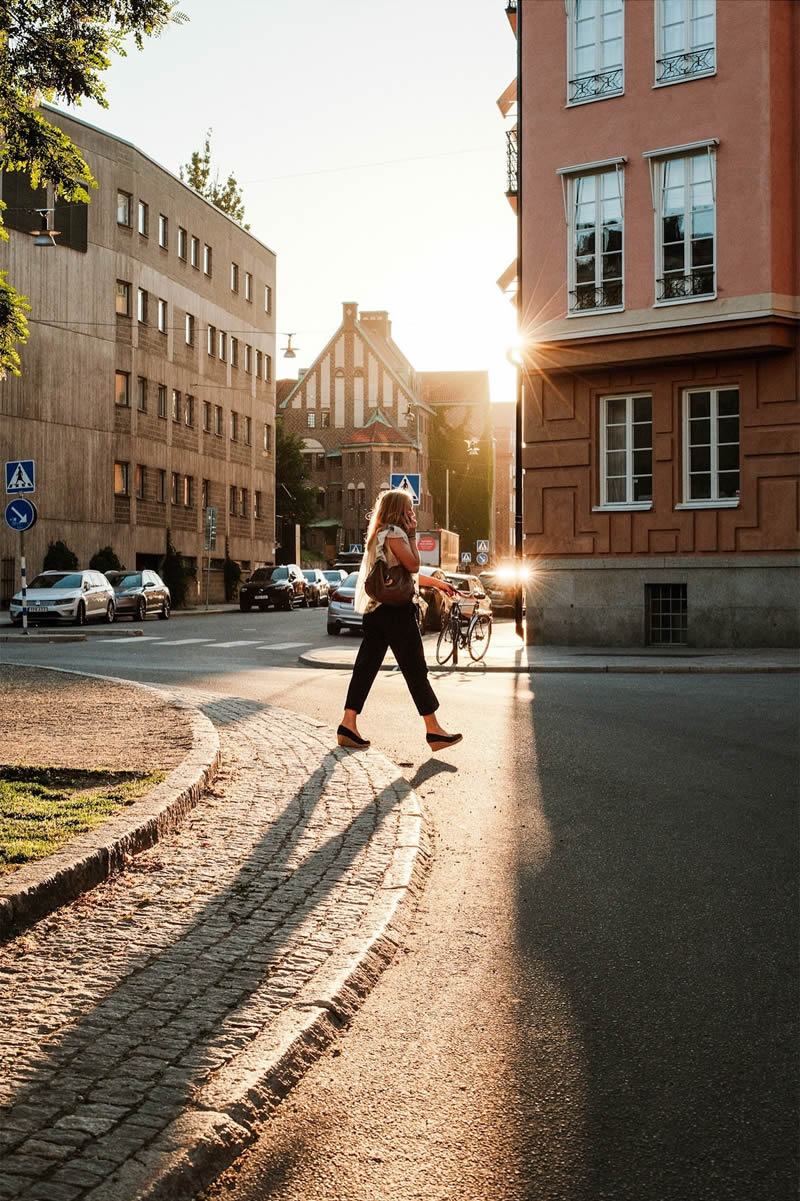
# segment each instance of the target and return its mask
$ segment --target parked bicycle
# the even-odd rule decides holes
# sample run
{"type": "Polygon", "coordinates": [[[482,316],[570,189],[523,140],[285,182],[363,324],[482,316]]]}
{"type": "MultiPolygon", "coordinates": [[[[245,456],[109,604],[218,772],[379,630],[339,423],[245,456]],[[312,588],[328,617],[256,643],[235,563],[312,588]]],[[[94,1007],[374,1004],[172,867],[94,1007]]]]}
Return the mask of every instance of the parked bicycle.
{"type": "Polygon", "coordinates": [[[476,604],[470,617],[466,616],[462,611],[459,602],[453,602],[449,615],[438,637],[436,648],[436,659],[439,664],[444,665],[452,659],[454,666],[458,661],[458,651],[466,649],[473,661],[480,661],[486,653],[491,639],[492,617],[484,613],[480,613],[476,604]]]}

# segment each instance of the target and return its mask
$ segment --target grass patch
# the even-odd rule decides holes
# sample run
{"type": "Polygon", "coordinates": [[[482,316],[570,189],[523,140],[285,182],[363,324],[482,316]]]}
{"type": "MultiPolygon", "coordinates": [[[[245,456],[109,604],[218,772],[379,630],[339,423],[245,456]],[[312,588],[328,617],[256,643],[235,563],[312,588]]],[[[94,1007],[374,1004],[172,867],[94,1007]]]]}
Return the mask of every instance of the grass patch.
{"type": "Polygon", "coordinates": [[[43,767],[17,767],[0,765],[0,876],[8,874],[24,864],[38,860],[58,850],[77,835],[96,827],[123,808],[140,799],[165,778],[166,772],[115,772],[106,770],[66,769],[43,767]]]}

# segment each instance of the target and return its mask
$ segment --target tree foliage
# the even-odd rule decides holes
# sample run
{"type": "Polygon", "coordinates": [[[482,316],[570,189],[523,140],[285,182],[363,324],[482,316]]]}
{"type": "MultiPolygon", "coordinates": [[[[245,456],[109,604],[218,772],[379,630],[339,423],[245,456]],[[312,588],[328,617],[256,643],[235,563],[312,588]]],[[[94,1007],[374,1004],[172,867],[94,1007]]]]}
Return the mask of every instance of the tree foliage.
{"type": "MultiPolygon", "coordinates": [[[[4,0],[0,5],[0,172],[23,172],[35,187],[50,183],[57,195],[71,202],[89,203],[88,188],[97,187],[86,162],[68,135],[47,120],[40,106],[43,102],[75,104],[88,98],[107,108],[103,76],[114,54],[125,55],[128,38],[141,50],[145,37],[159,35],[168,23],[187,20],[170,0],[4,0]]],[[[20,374],[18,347],[27,337],[27,301],[5,278],[0,278],[0,379],[8,373],[20,374]]],[[[0,239],[9,237],[2,224],[2,207],[0,203],[0,239]]]]}
{"type": "Polygon", "coordinates": [[[224,183],[220,183],[219,170],[212,169],[211,141],[212,129],[209,128],[206,134],[203,150],[193,152],[189,161],[179,169],[180,179],[249,231],[250,226],[244,223],[244,205],[241,188],[231,172],[224,183]]]}
{"type": "Polygon", "coordinates": [[[314,517],[316,512],[314,491],[307,487],[308,469],[305,457],[303,453],[304,443],[302,438],[284,430],[278,421],[276,434],[276,514],[288,521],[303,526],[307,525],[314,517]]]}
{"type": "Polygon", "coordinates": [[[477,540],[490,538],[493,472],[491,427],[488,418],[477,440],[469,413],[456,420],[458,411],[438,406],[431,420],[429,440],[430,465],[429,469],[430,489],[433,496],[436,522],[444,528],[446,520],[446,469],[449,469],[449,526],[460,535],[460,550],[471,552],[474,564],[477,540]]]}
{"type": "Polygon", "coordinates": [[[69,571],[78,569],[79,563],[77,556],[62,539],[49,543],[43,562],[42,571],[55,570],[69,571]]]}

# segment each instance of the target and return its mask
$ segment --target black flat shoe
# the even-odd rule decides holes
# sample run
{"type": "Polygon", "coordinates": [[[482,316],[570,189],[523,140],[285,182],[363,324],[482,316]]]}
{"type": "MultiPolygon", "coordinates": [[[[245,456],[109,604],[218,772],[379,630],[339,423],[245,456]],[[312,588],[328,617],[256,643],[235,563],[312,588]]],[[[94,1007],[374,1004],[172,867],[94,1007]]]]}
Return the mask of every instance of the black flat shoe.
{"type": "Polygon", "coordinates": [[[426,739],[432,751],[437,751],[445,749],[454,745],[462,741],[463,737],[461,733],[450,735],[443,735],[432,733],[426,733],[426,739]]]}
{"type": "Polygon", "coordinates": [[[339,725],[337,732],[337,741],[339,746],[360,749],[366,748],[370,746],[370,741],[361,738],[355,733],[342,725],[339,725]]]}

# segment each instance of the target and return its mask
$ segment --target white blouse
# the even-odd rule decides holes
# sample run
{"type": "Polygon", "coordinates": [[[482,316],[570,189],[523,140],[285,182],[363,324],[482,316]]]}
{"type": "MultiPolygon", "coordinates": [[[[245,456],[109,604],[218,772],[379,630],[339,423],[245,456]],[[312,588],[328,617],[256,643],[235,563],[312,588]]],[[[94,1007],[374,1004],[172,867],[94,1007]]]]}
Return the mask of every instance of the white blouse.
{"type": "Polygon", "coordinates": [[[402,538],[411,549],[407,533],[401,527],[390,525],[381,529],[374,540],[365,553],[360,566],[356,587],[354,602],[355,611],[361,614],[368,613],[379,607],[379,603],[368,596],[364,587],[365,580],[375,563],[376,557],[384,558],[389,568],[398,565],[399,561],[390,548],[384,544],[387,538],[402,538]]]}

